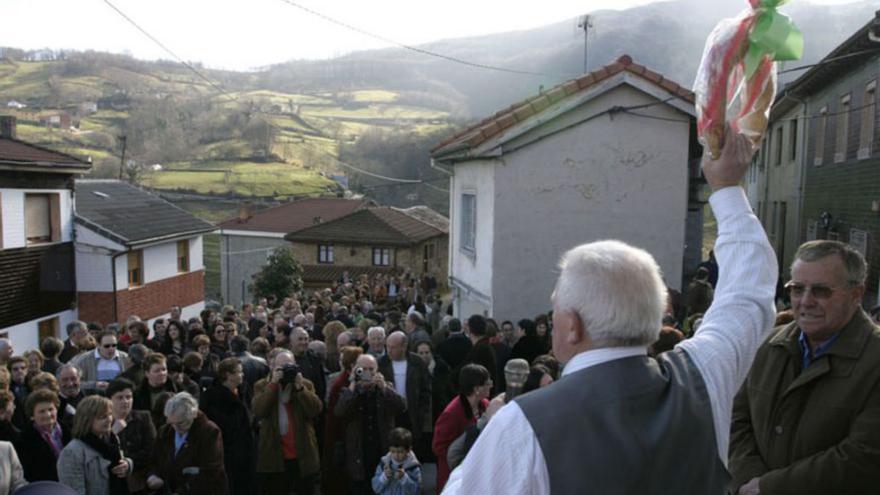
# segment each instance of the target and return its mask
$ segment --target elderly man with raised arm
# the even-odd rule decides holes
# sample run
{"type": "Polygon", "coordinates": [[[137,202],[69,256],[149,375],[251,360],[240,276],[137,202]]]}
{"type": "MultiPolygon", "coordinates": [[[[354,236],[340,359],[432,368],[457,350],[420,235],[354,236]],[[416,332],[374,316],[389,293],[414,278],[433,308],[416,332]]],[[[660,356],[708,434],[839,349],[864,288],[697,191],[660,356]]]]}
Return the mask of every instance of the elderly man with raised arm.
{"type": "Polygon", "coordinates": [[[696,336],[657,358],[648,357],[646,347],[658,338],[667,293],[656,262],[647,252],[616,241],[602,241],[575,247],[562,257],[560,273],[552,299],[554,307],[553,349],[557,358],[566,364],[562,378],[551,386],[525,394],[503,407],[491,420],[460,467],[454,471],[443,493],[565,494],[723,494],[729,480],[726,465],[732,398],[745,377],[764,332],[774,319],[773,300],[777,272],[776,259],[759,222],[751,212],[744,192],[738,185],[748,167],[752,153],[751,145],[741,136],[728,132],[726,145],[719,160],[704,159],[703,171],[713,191],[710,202],[718,222],[719,233],[715,249],[722,271],[715,300],[696,336]]]}

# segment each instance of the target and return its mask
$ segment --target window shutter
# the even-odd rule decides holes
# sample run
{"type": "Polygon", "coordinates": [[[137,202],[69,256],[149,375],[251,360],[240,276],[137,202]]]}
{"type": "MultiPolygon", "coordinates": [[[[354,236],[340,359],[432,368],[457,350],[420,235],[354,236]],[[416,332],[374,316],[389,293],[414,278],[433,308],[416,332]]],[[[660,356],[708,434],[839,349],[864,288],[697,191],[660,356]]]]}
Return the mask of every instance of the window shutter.
{"type": "Polygon", "coordinates": [[[25,207],[26,237],[28,243],[50,242],[51,238],[51,228],[50,203],[48,195],[44,194],[26,194],[25,201],[25,207]]]}

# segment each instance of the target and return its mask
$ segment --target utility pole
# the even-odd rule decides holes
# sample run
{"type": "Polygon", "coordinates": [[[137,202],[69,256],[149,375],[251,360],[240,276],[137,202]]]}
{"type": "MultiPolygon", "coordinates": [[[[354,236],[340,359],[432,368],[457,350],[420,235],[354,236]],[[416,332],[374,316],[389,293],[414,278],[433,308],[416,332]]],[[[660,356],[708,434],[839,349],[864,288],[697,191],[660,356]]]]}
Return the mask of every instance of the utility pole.
{"type": "Polygon", "coordinates": [[[121,135],[117,137],[121,142],[122,146],[121,161],[118,176],[119,180],[123,180],[123,177],[125,165],[125,156],[127,144],[127,135],[121,135]]]}
{"type": "Polygon", "coordinates": [[[592,22],[591,16],[587,14],[587,15],[582,16],[579,22],[578,27],[584,30],[584,62],[583,71],[586,75],[588,67],[588,41],[589,29],[593,27],[592,22]]]}

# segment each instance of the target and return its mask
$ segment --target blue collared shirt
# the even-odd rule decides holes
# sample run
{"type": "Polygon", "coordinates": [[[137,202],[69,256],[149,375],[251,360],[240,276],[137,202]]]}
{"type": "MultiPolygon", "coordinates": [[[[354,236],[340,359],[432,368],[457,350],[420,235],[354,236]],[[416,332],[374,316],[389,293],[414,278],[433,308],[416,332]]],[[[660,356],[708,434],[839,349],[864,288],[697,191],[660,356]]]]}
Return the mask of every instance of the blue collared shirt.
{"type": "Polygon", "coordinates": [[[182,435],[175,431],[174,441],[175,443],[175,456],[177,455],[182,447],[186,442],[188,435],[188,431],[182,435]]]}
{"type": "Polygon", "coordinates": [[[806,337],[805,333],[801,330],[798,340],[803,353],[802,358],[802,370],[805,370],[809,365],[828,351],[828,350],[838,338],[840,334],[840,331],[824,343],[820,345],[813,351],[806,337]]]}

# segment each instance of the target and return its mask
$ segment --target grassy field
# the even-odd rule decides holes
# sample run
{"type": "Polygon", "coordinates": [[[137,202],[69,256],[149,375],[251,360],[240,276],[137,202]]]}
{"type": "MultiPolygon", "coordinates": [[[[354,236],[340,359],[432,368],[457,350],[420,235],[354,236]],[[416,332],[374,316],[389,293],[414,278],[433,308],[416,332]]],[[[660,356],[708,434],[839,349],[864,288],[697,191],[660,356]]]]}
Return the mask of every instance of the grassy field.
{"type": "MultiPolygon", "coordinates": [[[[151,172],[144,176],[143,182],[146,186],[158,189],[183,189],[201,194],[224,195],[231,193],[249,196],[267,196],[280,197],[320,193],[326,190],[333,182],[311,171],[286,163],[270,163],[228,162],[222,163],[209,162],[189,165],[192,170],[151,172]],[[211,168],[221,166],[229,172],[197,172],[197,168],[211,168]]],[[[183,168],[184,164],[174,164],[183,168]]]]}

